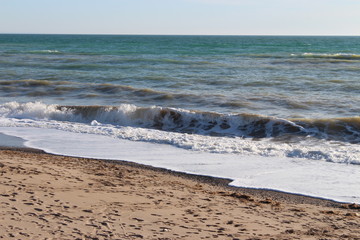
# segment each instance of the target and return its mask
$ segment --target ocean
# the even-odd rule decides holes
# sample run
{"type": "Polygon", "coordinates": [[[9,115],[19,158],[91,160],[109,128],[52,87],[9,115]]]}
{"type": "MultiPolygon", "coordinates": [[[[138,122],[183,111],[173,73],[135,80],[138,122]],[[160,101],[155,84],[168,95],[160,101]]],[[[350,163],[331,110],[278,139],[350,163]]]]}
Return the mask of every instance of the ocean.
{"type": "Polygon", "coordinates": [[[38,35],[0,34],[0,133],[23,138],[26,146],[42,149],[50,153],[87,157],[132,161],[179,171],[232,179],[231,185],[245,187],[271,189],[348,202],[360,202],[360,37],[272,36],[154,36],[100,35],[38,35]]]}

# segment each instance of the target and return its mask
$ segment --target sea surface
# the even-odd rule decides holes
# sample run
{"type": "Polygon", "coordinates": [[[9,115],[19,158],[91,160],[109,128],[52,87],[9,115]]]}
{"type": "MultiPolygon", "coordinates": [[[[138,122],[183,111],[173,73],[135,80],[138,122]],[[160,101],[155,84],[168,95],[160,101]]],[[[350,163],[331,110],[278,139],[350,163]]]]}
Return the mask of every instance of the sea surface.
{"type": "Polygon", "coordinates": [[[360,202],[360,37],[270,36],[151,36],[101,35],[40,35],[0,34],[0,133],[23,138],[28,146],[35,147],[54,153],[78,156],[128,160],[181,171],[234,179],[232,185],[245,187],[266,188],[349,202],[360,202]]]}

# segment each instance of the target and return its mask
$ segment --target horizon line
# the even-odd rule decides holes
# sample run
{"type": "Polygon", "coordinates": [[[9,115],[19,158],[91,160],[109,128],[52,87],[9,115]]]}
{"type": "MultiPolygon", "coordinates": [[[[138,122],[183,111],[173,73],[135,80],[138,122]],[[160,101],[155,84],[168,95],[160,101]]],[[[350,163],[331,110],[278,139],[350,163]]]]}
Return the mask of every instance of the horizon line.
{"type": "Polygon", "coordinates": [[[320,35],[312,34],[159,34],[133,33],[129,34],[125,33],[0,33],[0,35],[93,35],[114,36],[295,36],[302,37],[300,36],[309,37],[321,37],[319,36],[328,37],[360,37],[360,35],[347,35],[325,34],[318,34],[320,35]]]}

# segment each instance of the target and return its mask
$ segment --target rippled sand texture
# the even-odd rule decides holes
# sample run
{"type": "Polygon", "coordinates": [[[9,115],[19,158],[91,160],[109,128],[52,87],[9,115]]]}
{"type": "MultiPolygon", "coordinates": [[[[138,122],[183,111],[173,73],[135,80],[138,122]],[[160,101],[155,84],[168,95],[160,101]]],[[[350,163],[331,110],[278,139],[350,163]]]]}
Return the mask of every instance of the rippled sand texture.
{"type": "Polygon", "coordinates": [[[352,204],[345,205],[328,201],[274,192],[242,189],[237,190],[222,186],[221,180],[176,174],[123,162],[117,165],[111,162],[58,156],[36,153],[2,150],[0,156],[0,238],[7,239],[164,239],[345,239],[360,239],[360,206],[352,204]]]}

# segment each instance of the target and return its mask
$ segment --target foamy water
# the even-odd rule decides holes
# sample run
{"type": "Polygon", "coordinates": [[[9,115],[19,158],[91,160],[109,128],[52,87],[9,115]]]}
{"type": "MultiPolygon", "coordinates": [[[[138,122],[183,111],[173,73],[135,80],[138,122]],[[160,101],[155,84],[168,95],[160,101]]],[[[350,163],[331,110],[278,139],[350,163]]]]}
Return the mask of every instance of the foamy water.
{"type": "Polygon", "coordinates": [[[232,179],[232,186],[271,189],[336,200],[343,202],[353,202],[360,203],[360,191],[359,187],[360,181],[358,177],[360,173],[360,168],[355,168],[351,165],[331,163],[320,161],[306,161],[296,158],[251,156],[239,154],[219,154],[194,151],[177,148],[171,145],[149,143],[126,140],[92,134],[76,133],[51,129],[24,127],[0,127],[0,132],[26,139],[26,146],[34,148],[42,149],[49,153],[73,156],[116,160],[123,159],[143,164],[196,174],[232,179]]]}
{"type": "Polygon", "coordinates": [[[360,158],[359,133],[357,129],[359,118],[351,119],[334,119],[319,121],[320,128],[309,120],[295,120],[299,123],[284,119],[273,118],[257,115],[223,115],[215,113],[202,113],[183,110],[157,107],[145,108],[140,108],[133,105],[124,105],[117,107],[101,107],[85,106],[69,107],[45,104],[37,102],[23,103],[12,102],[0,105],[0,126],[17,127],[34,127],[59,130],[71,132],[95,134],[101,136],[109,136],[120,139],[172,145],[179,148],[197,151],[215,153],[229,153],[259,156],[292,157],[346,164],[360,165],[360,158]]]}

